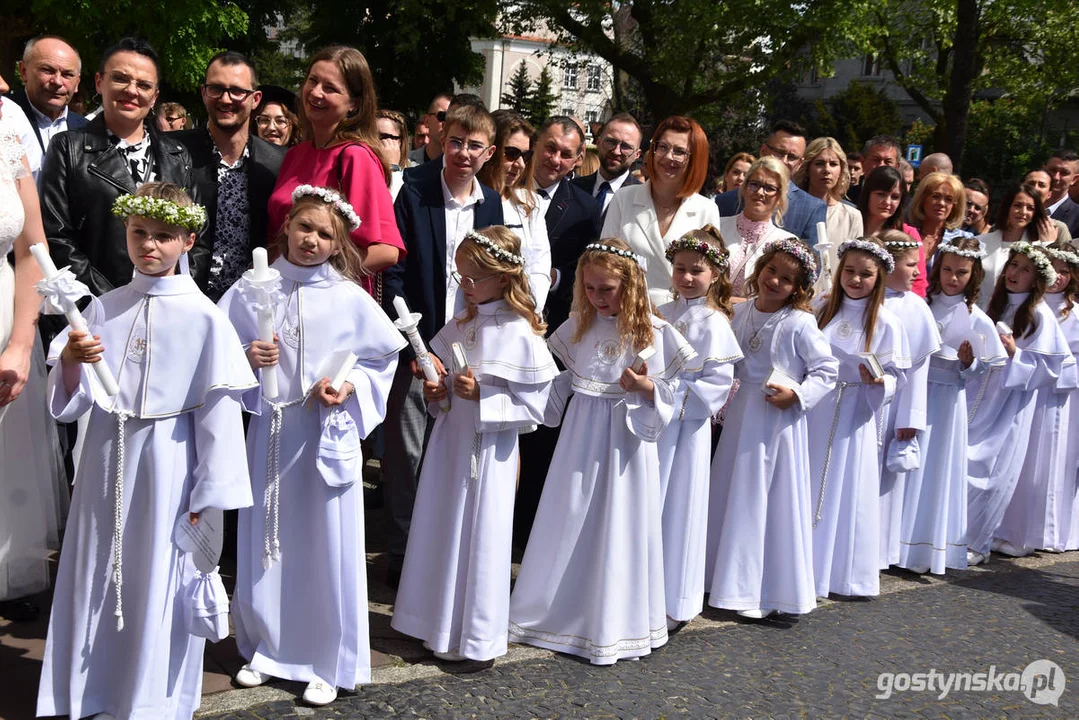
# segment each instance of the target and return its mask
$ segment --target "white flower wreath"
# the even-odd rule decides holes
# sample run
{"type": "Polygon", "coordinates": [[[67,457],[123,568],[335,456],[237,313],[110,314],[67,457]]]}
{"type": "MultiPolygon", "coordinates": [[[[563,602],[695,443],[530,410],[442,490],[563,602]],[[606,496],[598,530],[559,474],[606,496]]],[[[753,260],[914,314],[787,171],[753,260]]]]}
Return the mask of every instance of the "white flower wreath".
{"type": "Polygon", "coordinates": [[[169,200],[147,196],[140,196],[126,194],[118,197],[114,202],[111,210],[114,215],[125,218],[132,216],[144,217],[158,220],[169,225],[181,227],[193,232],[201,230],[206,221],[206,211],[202,205],[183,206],[169,200]]]}
{"type": "Polygon", "coordinates": [[[470,230],[465,234],[465,239],[471,240],[481,246],[492,256],[509,264],[517,266],[522,266],[526,263],[523,257],[509,252],[500,247],[488,238],[474,231],[470,230]]]}
{"type": "Polygon", "coordinates": [[[1017,254],[1022,254],[1029,258],[1034,265],[1038,273],[1045,281],[1047,285],[1053,285],[1058,278],[1049,256],[1045,253],[1045,248],[1038,247],[1026,241],[1019,241],[1009,247],[1009,260],[1017,254]]]}
{"type": "Polygon", "coordinates": [[[304,184],[296,187],[292,193],[292,199],[294,203],[302,197],[309,196],[318,197],[326,203],[331,205],[342,215],[349,227],[350,232],[354,231],[360,227],[361,220],[354,210],[353,206],[349,203],[337,192],[331,189],[304,184]]]}
{"type": "Polygon", "coordinates": [[[875,243],[862,239],[850,239],[840,244],[837,250],[840,257],[846,252],[851,249],[856,249],[872,255],[881,261],[884,266],[887,273],[893,272],[895,267],[894,259],[887,249],[875,243]]]}
{"type": "Polygon", "coordinates": [[[783,252],[795,258],[803,267],[807,276],[806,286],[811,286],[815,284],[819,274],[818,264],[815,255],[792,236],[768,242],[762,249],[762,254],[774,251],[783,252]]]}
{"type": "Polygon", "coordinates": [[[950,242],[941,244],[938,249],[939,252],[953,254],[958,256],[977,260],[981,260],[985,258],[986,254],[979,240],[979,249],[962,249],[950,242]]]}
{"type": "Polygon", "coordinates": [[[586,251],[598,251],[613,254],[622,257],[634,260],[639,266],[644,267],[644,261],[643,257],[631,251],[622,249],[609,245],[601,243],[590,243],[585,248],[586,251]]]}

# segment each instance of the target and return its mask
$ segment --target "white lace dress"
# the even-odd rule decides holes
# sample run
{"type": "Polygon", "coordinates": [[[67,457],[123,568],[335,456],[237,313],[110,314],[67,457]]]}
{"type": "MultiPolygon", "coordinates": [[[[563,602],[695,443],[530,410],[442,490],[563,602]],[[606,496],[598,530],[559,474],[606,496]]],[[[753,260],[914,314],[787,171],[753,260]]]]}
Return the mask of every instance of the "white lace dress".
{"type": "MultiPolygon", "coordinates": [[[[66,484],[63,477],[55,424],[48,416],[45,401],[45,371],[44,356],[38,343],[32,352],[32,365],[28,382],[19,398],[14,402],[0,409],[0,600],[14,599],[42,591],[49,586],[48,549],[59,547],[59,531],[68,503],[66,484]]],[[[23,151],[14,132],[0,122],[0,348],[6,347],[11,335],[14,311],[14,272],[7,257],[23,228],[24,212],[16,181],[34,182],[22,162],[23,151]]]]}

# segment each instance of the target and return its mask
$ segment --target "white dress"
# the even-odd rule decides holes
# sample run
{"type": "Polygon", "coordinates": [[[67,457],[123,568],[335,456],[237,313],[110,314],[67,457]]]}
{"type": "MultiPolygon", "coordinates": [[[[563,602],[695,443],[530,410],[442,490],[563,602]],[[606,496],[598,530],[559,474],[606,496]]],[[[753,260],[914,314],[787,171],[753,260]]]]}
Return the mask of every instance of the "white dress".
{"type": "MultiPolygon", "coordinates": [[[[985,256],[982,262],[984,277],[979,296],[979,304],[983,310],[987,309],[994,290],[997,279],[1008,262],[1009,248],[1015,243],[1003,241],[1003,232],[995,229],[994,231],[977,236],[982,245],[985,256]]],[[[1031,238],[1028,232],[1024,232],[1022,240],[1030,242],[1031,238]]]]}
{"type": "MultiPolygon", "coordinates": [[[[1019,548],[1065,551],[1069,536],[1075,489],[1076,470],[1068,465],[1068,439],[1076,430],[1070,426],[1071,400],[1077,385],[1074,355],[1065,362],[1055,384],[1037,389],[1027,452],[1015,490],[995,536],[1019,548]]],[[[1039,312],[1039,322],[1046,316],[1056,319],[1056,307],[1044,302],[1038,305],[1047,312],[1039,312]]],[[[1062,350],[1071,355],[1071,348],[1061,325],[1058,341],[1063,341],[1062,350]]]]}
{"type": "Polygon", "coordinates": [[[637,352],[619,340],[615,318],[598,317],[579,343],[570,341],[578,323],[574,314],[549,338],[552,351],[567,368],[554,383],[545,422],[555,424],[572,393],[511,599],[510,612],[510,640],[584,657],[594,664],[609,665],[620,659],[640,657],[665,644],[668,637],[664,597],[658,455],[655,442],[674,412],[670,384],[695,353],[672,325],[653,317],[655,355],[647,362],[655,387],[654,402],[622,390],[618,381],[624,369],[630,366],[637,352]]]}
{"type": "Polygon", "coordinates": [[[993,368],[1001,368],[1008,359],[993,323],[977,305],[968,310],[964,295],[948,296],[942,293],[932,297],[930,308],[942,338],[942,347],[930,358],[928,372],[928,410],[924,428],[918,435],[921,467],[906,474],[899,540],[898,566],[943,574],[946,568],[964,569],[968,566],[966,554],[968,410],[965,386],[993,368]],[[963,370],[957,351],[964,340],[969,342],[976,358],[970,367],[963,370]]]}
{"type": "MultiPolygon", "coordinates": [[[[247,435],[247,453],[256,505],[239,513],[236,585],[232,608],[238,650],[254,669],[275,677],[304,682],[319,679],[346,690],[370,681],[370,667],[363,502],[361,478],[363,460],[359,442],[383,420],[390,386],[404,339],[375,301],[360,286],[342,277],[329,263],[311,267],[296,266],[281,257],[271,266],[281,272],[284,301],[277,308],[275,323],[280,354],[276,371],[278,386],[279,432],[274,432],[275,406],[253,393],[252,406],[261,403],[261,416],[252,418],[247,435]],[[348,351],[356,354],[357,362],[346,378],[356,390],[335,413],[307,396],[313,387],[348,351]],[[265,557],[279,544],[280,561],[265,557]]],[[[220,300],[245,345],[257,338],[257,318],[241,292],[241,279],[220,300]]]]}
{"type": "Polygon", "coordinates": [[[436,421],[425,452],[392,623],[393,629],[423,640],[436,652],[452,651],[481,662],[507,653],[511,567],[512,525],[518,463],[518,432],[529,432],[543,420],[550,387],[558,371],[543,338],[502,300],[477,306],[478,315],[460,327],[453,319],[431,340],[431,351],[452,369],[452,343],[460,343],[480,388],[479,402],[464,400],[452,394],[453,373],[444,380],[450,392],[450,411],[441,413],[438,403],[428,403],[436,421]]]}
{"type": "Polygon", "coordinates": [[[689,621],[703,610],[705,586],[705,565],[711,456],[711,419],[727,402],[734,377],[734,364],[743,357],[726,316],[702,298],[687,300],[680,297],[658,310],[687,340],[698,355],[676,380],[673,390],[676,414],[658,441],[662,506],[662,524],[667,616],[678,621],[689,621]]]}
{"type": "MultiPolygon", "coordinates": [[[[502,203],[505,226],[515,233],[521,241],[521,251],[524,258],[530,286],[535,299],[537,312],[542,312],[551,284],[551,251],[546,222],[543,214],[536,204],[529,214],[526,207],[503,197],[502,203]]],[[[517,189],[518,197],[524,199],[526,192],[522,189],[517,189]]]]}
{"type": "MultiPolygon", "coordinates": [[[[1072,511],[1067,517],[1061,516],[1062,525],[1067,525],[1066,529],[1062,527],[1062,533],[1067,538],[1065,550],[1079,549],[1079,431],[1079,401],[1073,393],[1069,402],[1069,426],[1072,430],[1068,439],[1066,451],[1066,467],[1076,476],[1072,486],[1072,511]]],[[[1045,295],[1045,301],[1057,316],[1073,355],[1079,360],[1079,307],[1073,306],[1066,316],[1062,316],[1066,304],[1062,293],[1045,295]]]]}
{"type": "Polygon", "coordinates": [[[823,330],[840,365],[837,385],[809,414],[810,464],[812,473],[814,574],[818,597],[826,597],[832,592],[843,595],[872,596],[879,594],[880,488],[879,444],[883,410],[910,363],[906,337],[899,319],[885,307],[879,307],[871,348],[885,370],[883,386],[863,384],[859,369],[864,360],[857,355],[865,348],[864,315],[869,299],[853,300],[845,297],[836,315],[823,330]]]}
{"type": "MultiPolygon", "coordinates": [[[[90,410],[86,445],[76,471],[75,488],[56,583],[37,704],[38,716],[67,715],[77,719],[103,711],[123,720],[189,719],[200,705],[204,640],[186,632],[182,589],[195,575],[194,561],[174,543],[175,526],[190,512],[245,507],[252,503],[247,463],[237,450],[244,443],[240,396],[256,383],[234,329],[188,275],[152,278],[138,273],[129,284],[100,296],[85,312],[91,331],[101,337],[105,358],[121,389],[115,400],[105,397],[88,367],[83,365],[80,384],[71,396],[66,393],[59,364],[50,372],[48,392],[52,416],[65,423],[90,410]],[[114,580],[115,565],[123,570],[120,584],[114,580]],[[115,614],[121,610],[124,628],[119,630],[115,614]],[[116,558],[112,545],[119,538],[120,554],[116,558]],[[121,507],[119,528],[113,513],[121,507]]],[[[65,328],[50,348],[50,361],[57,361],[70,331],[65,328]]]]}
{"type": "MultiPolygon", "coordinates": [[[[1034,330],[1028,337],[1016,338],[1017,351],[1004,368],[990,371],[979,381],[969,383],[966,389],[970,411],[968,469],[968,545],[971,550],[987,556],[1023,470],[1033,429],[1039,392],[1043,389],[1052,392],[1062,377],[1074,372],[1075,362],[1064,335],[1051,309],[1043,302],[1034,307],[1034,330]]],[[[1009,293],[1008,304],[1001,320],[1011,326],[1017,309],[1028,293],[1009,293]]]]}
{"type": "Polygon", "coordinates": [[[710,606],[736,610],[769,609],[798,614],[808,613],[817,606],[813,574],[808,412],[835,387],[838,365],[812,314],[785,308],[770,315],[757,311],[752,300],[736,305],[732,326],[746,355],[735,367],[739,388],[726,411],[724,427],[712,466],[713,486],[709,501],[707,580],[710,606]],[[774,368],[799,382],[794,389],[799,402],[783,411],[766,402],[762,386],[774,368]]]}
{"type": "Polygon", "coordinates": [[[886,466],[889,449],[894,442],[899,448],[908,444],[895,438],[896,429],[911,428],[916,431],[920,459],[924,460],[925,452],[921,450],[926,426],[928,382],[931,356],[940,349],[941,339],[935,319],[924,299],[911,291],[899,292],[888,289],[884,306],[900,319],[908,341],[911,365],[904,373],[893,400],[886,409],[881,446],[880,529],[880,568],[884,569],[899,562],[904,490],[908,473],[891,471],[886,466]]]}
{"type": "MultiPolygon", "coordinates": [[[[59,530],[68,508],[68,492],[60,455],[55,422],[49,417],[45,400],[46,369],[40,345],[36,339],[30,354],[31,365],[27,382],[19,398],[0,410],[0,533],[0,600],[15,599],[43,591],[49,587],[48,550],[59,548],[59,530]]],[[[7,257],[23,228],[24,212],[16,181],[34,182],[22,162],[23,152],[16,135],[0,122],[0,349],[6,348],[10,338],[14,317],[15,276],[7,257]]]]}

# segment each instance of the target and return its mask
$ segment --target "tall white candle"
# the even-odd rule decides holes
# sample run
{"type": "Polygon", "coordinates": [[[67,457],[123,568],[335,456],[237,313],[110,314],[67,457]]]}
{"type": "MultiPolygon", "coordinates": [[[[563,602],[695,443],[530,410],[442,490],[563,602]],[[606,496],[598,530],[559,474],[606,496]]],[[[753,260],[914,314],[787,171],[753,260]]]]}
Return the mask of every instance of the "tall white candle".
{"type": "MultiPolygon", "coordinates": [[[[257,312],[259,341],[272,343],[274,339],[274,308],[265,307],[257,312]]],[[[270,280],[272,276],[269,267],[267,249],[259,247],[252,251],[254,278],[255,282],[264,282],[270,280]]],[[[264,396],[270,400],[277,399],[279,392],[276,367],[263,367],[261,371],[262,387],[264,396]]]]}
{"type": "MultiPolygon", "coordinates": [[[[436,383],[440,381],[438,373],[417,328],[418,321],[421,316],[411,313],[404,298],[399,295],[394,297],[393,304],[399,318],[395,323],[396,327],[405,334],[416,356],[417,361],[427,381],[436,383]]],[[[448,411],[450,407],[450,402],[448,397],[439,402],[440,408],[444,411],[448,411]]]]}

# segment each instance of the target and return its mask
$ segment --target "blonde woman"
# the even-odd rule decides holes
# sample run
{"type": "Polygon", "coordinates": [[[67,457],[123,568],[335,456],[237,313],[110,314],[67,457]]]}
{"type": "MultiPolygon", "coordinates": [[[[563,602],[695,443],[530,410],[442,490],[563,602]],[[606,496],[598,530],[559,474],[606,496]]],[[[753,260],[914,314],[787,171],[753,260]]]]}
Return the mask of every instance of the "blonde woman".
{"type": "Polygon", "coordinates": [[[941,172],[933,172],[921,180],[910,205],[910,224],[918,230],[921,236],[928,268],[931,268],[934,256],[940,245],[957,237],[972,237],[971,233],[958,229],[966,217],[966,192],[962,182],[957,176],[941,172]]]}
{"type": "Polygon", "coordinates": [[[721,218],[719,228],[730,255],[730,276],[733,288],[733,295],[738,298],[745,298],[744,283],[753,272],[756,262],[768,241],[789,237],[791,233],[782,229],[783,216],[787,209],[789,177],[786,165],[775,157],[763,157],[752,164],[747,174],[747,180],[739,189],[742,210],[737,215],[721,218]]]}
{"type": "Polygon", "coordinates": [[[852,181],[845,152],[836,140],[830,136],[813,139],[807,148],[803,163],[793,178],[797,185],[814,197],[824,201],[828,205],[826,225],[829,240],[834,246],[846,239],[861,237],[863,233],[862,219],[857,207],[842,201],[852,181]]]}

